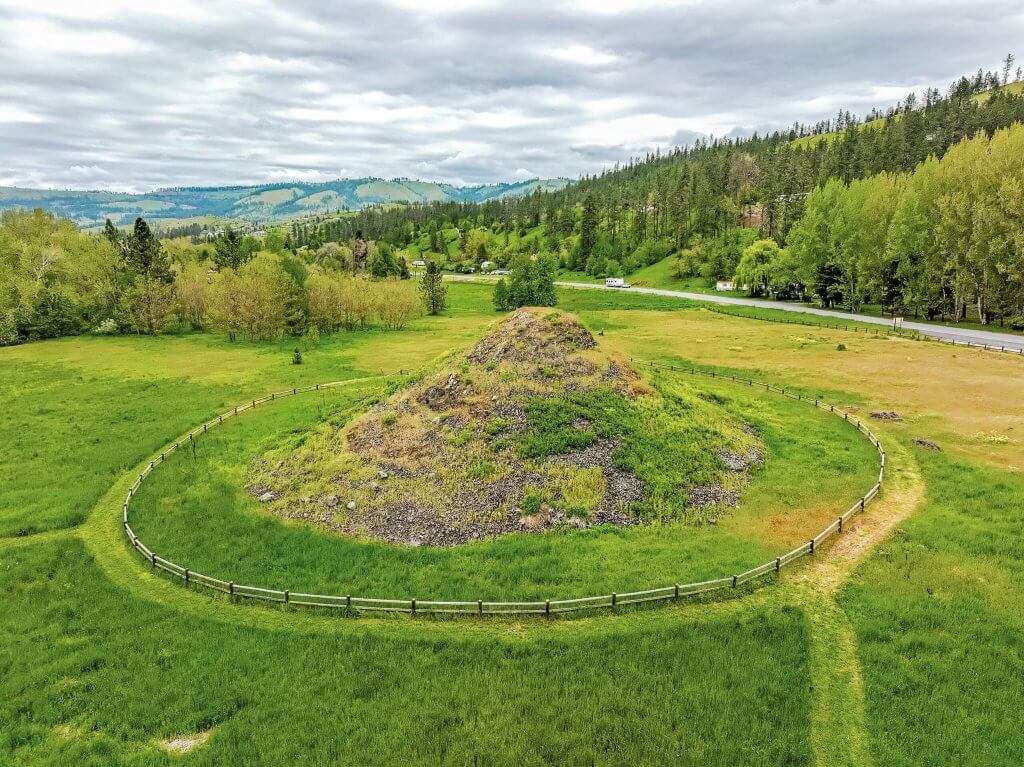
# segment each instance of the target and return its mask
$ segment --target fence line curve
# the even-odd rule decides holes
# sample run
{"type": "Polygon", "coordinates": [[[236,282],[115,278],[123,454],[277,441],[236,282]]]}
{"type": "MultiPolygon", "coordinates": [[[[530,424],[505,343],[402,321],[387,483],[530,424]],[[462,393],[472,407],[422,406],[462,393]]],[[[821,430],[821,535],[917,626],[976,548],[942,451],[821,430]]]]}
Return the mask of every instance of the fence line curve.
{"type": "Polygon", "coordinates": [[[571,598],[524,601],[450,600],[428,600],[316,594],[273,589],[236,583],[201,573],[157,555],[140,540],[130,525],[129,512],[131,502],[146,478],[179,447],[194,441],[226,421],[262,404],[305,393],[330,389],[350,382],[338,381],[278,391],[236,406],[199,425],[184,438],[165,446],[146,466],[130,487],[123,504],[122,525],[129,544],[142,555],[154,571],[161,571],[181,580],[184,586],[191,585],[225,593],[235,598],[307,607],[338,609],[355,612],[392,612],[413,614],[514,615],[546,615],[664,601],[671,601],[724,590],[730,590],[773,574],[805,556],[812,555],[825,541],[841,533],[848,520],[865,508],[879,494],[885,476],[886,454],[882,444],[860,419],[853,418],[850,413],[818,399],[752,379],[695,368],[640,361],[652,368],[744,384],[810,404],[842,419],[859,430],[876,449],[879,457],[877,482],[845,512],[807,542],[764,563],[743,572],[686,584],[675,583],[638,591],[571,598]]]}

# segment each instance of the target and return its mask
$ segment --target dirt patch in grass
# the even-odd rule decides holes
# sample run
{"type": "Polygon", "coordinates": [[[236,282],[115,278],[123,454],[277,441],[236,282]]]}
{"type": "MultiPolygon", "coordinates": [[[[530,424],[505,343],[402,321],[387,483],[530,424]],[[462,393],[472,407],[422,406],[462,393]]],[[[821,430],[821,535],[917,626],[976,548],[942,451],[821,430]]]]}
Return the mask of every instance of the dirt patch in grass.
{"type": "Polygon", "coordinates": [[[592,334],[570,315],[548,309],[522,309],[509,316],[463,356],[459,356],[343,425],[326,426],[255,460],[246,489],[277,515],[313,523],[349,536],[373,538],[411,546],[453,546],[500,534],[540,531],[561,526],[627,525],[683,514],[687,507],[734,506],[749,467],[761,459],[760,440],[715,402],[664,396],[642,380],[626,360],[600,351],[592,334]],[[702,492],[695,501],[690,489],[714,488],[714,497],[702,492]]]}
{"type": "Polygon", "coordinates": [[[159,741],[161,748],[170,753],[177,754],[183,754],[188,753],[197,747],[205,743],[212,734],[212,730],[208,730],[203,732],[195,733],[188,735],[181,735],[159,741]]]}

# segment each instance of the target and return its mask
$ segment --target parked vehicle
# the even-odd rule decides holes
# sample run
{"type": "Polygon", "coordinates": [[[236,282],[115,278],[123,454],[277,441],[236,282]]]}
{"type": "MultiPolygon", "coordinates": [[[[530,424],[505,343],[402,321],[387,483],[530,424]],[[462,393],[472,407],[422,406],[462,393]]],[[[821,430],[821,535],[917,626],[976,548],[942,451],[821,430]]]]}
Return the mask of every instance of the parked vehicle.
{"type": "Polygon", "coordinates": [[[605,286],[611,288],[628,288],[632,286],[625,282],[624,278],[618,277],[608,277],[605,282],[605,286]]]}

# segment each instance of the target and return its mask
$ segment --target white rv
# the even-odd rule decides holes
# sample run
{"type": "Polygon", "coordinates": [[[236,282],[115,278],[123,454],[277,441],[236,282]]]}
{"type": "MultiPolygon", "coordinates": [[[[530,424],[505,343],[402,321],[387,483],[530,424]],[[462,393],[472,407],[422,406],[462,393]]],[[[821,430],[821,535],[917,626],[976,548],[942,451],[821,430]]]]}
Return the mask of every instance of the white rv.
{"type": "Polygon", "coordinates": [[[627,288],[631,287],[623,278],[619,277],[608,277],[605,282],[605,286],[609,288],[627,288]]]}

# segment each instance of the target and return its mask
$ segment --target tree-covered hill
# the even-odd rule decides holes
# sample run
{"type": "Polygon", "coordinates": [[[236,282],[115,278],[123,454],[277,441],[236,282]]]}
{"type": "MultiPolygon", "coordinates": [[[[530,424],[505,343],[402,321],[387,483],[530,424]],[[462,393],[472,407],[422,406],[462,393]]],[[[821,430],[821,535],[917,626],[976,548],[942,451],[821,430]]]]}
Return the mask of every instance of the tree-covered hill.
{"type": "Polygon", "coordinates": [[[468,272],[488,261],[502,268],[519,252],[551,255],[568,271],[599,277],[627,275],[667,258],[675,278],[702,280],[706,286],[732,279],[758,293],[784,299],[809,299],[854,310],[867,306],[924,317],[1024,323],[1024,239],[1020,237],[1023,179],[1019,144],[1024,127],[1024,85],[1009,80],[1012,55],[1003,70],[958,79],[944,95],[937,88],[910,95],[889,109],[857,117],[843,110],[834,118],[750,138],[701,141],[693,146],[651,153],[553,192],[479,203],[447,201],[397,207],[370,206],[340,222],[303,224],[293,227],[291,243],[315,247],[332,239],[346,240],[357,232],[468,272]],[[935,168],[941,168],[941,183],[933,188],[922,181],[935,168]]]}
{"type": "Polygon", "coordinates": [[[0,209],[23,208],[27,209],[42,208],[87,228],[102,225],[108,217],[117,225],[127,225],[140,215],[152,220],[193,218],[207,216],[254,221],[279,220],[338,210],[356,210],[368,205],[391,203],[414,203],[452,200],[476,202],[532,193],[535,189],[558,190],[569,182],[564,179],[535,179],[519,182],[459,187],[447,184],[406,179],[361,178],[339,180],[321,183],[286,183],[250,186],[168,188],[142,194],[133,194],[102,191],[43,190],[0,186],[0,209]]]}

